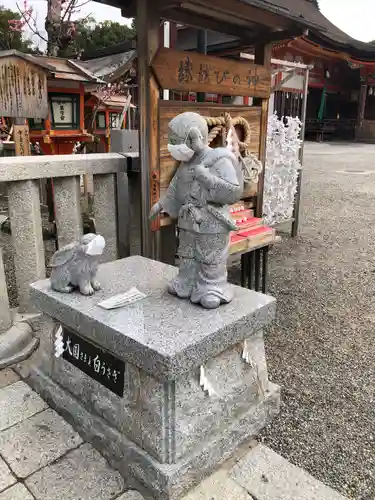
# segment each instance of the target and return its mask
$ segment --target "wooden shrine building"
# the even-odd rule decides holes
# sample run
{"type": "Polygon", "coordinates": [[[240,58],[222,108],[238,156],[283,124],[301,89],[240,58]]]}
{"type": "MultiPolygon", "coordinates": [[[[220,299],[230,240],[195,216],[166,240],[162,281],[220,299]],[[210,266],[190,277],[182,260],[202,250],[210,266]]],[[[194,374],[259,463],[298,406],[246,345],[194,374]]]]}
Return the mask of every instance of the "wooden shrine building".
{"type": "MultiPolygon", "coordinates": [[[[162,244],[167,238],[165,231],[169,226],[164,227],[160,219],[151,223],[149,219],[150,206],[157,201],[173,175],[176,167],[166,153],[166,137],[164,125],[172,116],[188,109],[204,113],[202,107],[207,107],[206,103],[193,103],[176,107],[176,103],[166,100],[166,91],[208,93],[253,98],[251,112],[254,116],[252,127],[254,139],[254,151],[264,165],[269,101],[271,90],[271,61],[272,43],[300,36],[309,29],[319,27],[316,23],[301,17],[298,12],[261,0],[191,0],[182,3],[171,0],[106,0],[102,2],[121,8],[124,17],[137,17],[137,65],[140,151],[142,255],[160,258],[162,244]],[[254,63],[236,61],[228,57],[206,56],[201,45],[188,52],[165,47],[164,41],[160,35],[162,21],[169,21],[199,29],[200,37],[204,37],[205,30],[236,38],[238,47],[251,47],[254,54],[254,63]]],[[[262,215],[263,173],[256,186],[253,198],[256,214],[262,215]]],[[[217,103],[212,105],[209,111],[210,116],[220,115],[227,111],[234,113],[249,111],[249,107],[243,110],[238,106],[229,110],[224,104],[217,103]]]]}
{"type": "MultiPolygon", "coordinates": [[[[299,36],[290,36],[274,44],[272,51],[273,58],[279,61],[293,62],[310,66],[306,129],[307,136],[312,138],[321,135],[350,140],[375,140],[375,46],[355,40],[331,23],[320,11],[315,0],[271,0],[272,7],[294,14],[309,23],[310,29],[299,36]]],[[[281,115],[300,113],[301,107],[294,104],[303,91],[303,72],[297,68],[292,76],[281,70],[276,79],[279,83],[284,80],[283,85],[274,93],[274,111],[281,115]]],[[[253,47],[246,44],[241,45],[241,40],[235,35],[230,36],[208,30],[205,36],[205,41],[208,53],[228,57],[241,58],[241,52],[253,53],[253,47]]],[[[197,28],[182,26],[173,26],[171,42],[178,48],[185,50],[197,50],[202,39],[197,28]]]]}
{"type": "MultiPolygon", "coordinates": [[[[103,96],[102,88],[121,77],[131,67],[134,51],[130,51],[123,57],[101,58],[94,61],[78,61],[54,57],[31,55],[12,50],[13,51],[0,51],[0,72],[1,76],[0,95],[2,130],[11,130],[13,124],[5,105],[18,105],[17,97],[24,91],[24,103],[32,103],[43,89],[43,97],[38,104],[22,112],[27,114],[21,117],[27,120],[30,131],[30,141],[34,144],[38,143],[39,147],[44,154],[71,154],[77,142],[94,145],[93,149],[97,152],[109,152],[109,133],[112,128],[120,128],[119,118],[126,103],[126,96],[118,95],[103,96]],[[22,84],[16,84],[17,78],[25,82],[25,90],[22,84]],[[43,110],[43,117],[35,113],[37,109],[43,110]],[[13,87],[15,94],[10,93],[13,87]]],[[[3,132],[3,139],[8,135],[3,132]]]]}

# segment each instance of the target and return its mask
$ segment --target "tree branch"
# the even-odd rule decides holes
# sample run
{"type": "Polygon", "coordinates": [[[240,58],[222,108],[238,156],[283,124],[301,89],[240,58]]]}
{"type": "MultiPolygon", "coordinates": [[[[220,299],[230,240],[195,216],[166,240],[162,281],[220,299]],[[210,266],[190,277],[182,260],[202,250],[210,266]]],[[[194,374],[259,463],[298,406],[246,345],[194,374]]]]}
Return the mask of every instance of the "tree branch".
{"type": "Polygon", "coordinates": [[[87,0],[83,2],[75,7],[75,9],[80,9],[85,5],[91,2],[91,0],[87,0]]]}
{"type": "Polygon", "coordinates": [[[68,19],[69,21],[71,16],[74,8],[74,4],[76,3],[76,0],[70,0],[69,4],[68,5],[65,9],[64,12],[61,17],[61,22],[64,22],[66,18],[67,14],[68,15],[68,19]]]}
{"type": "MultiPolygon", "coordinates": [[[[32,27],[32,26],[30,23],[29,19],[27,19],[24,13],[20,8],[17,2],[16,5],[21,15],[28,27],[32,32],[32,33],[36,35],[45,42],[48,43],[48,41],[39,31],[32,27]]],[[[34,19],[34,23],[36,24],[36,22],[34,19]]]]}
{"type": "Polygon", "coordinates": [[[62,16],[62,21],[66,20],[70,21],[72,15],[75,13],[79,12],[79,11],[84,5],[88,4],[91,0],[87,0],[81,3],[82,4],[77,4],[78,0],[70,0],[70,1],[67,7],[66,7],[62,16]]]}

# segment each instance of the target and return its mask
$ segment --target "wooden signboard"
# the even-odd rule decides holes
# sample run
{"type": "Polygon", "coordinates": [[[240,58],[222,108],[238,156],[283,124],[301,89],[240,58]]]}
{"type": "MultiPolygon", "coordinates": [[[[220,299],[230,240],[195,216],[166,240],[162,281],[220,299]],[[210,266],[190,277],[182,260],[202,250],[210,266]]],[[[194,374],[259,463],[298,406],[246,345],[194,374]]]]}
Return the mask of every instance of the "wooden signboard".
{"type": "Polygon", "coordinates": [[[14,125],[13,134],[14,134],[15,150],[15,156],[30,156],[31,154],[30,140],[29,133],[29,129],[28,125],[14,125]]]}
{"type": "Polygon", "coordinates": [[[217,93],[225,95],[258,97],[263,98],[269,98],[271,91],[271,70],[265,66],[210,56],[194,52],[180,52],[165,48],[160,48],[152,62],[153,69],[162,88],[174,90],[213,93],[217,93]]]}
{"type": "Polygon", "coordinates": [[[260,138],[261,116],[262,112],[261,107],[238,106],[212,105],[208,103],[193,103],[166,101],[160,101],[160,195],[163,196],[177,168],[178,164],[171,156],[167,149],[168,139],[168,124],[170,120],[179,114],[187,111],[196,112],[204,116],[214,117],[224,115],[227,111],[233,119],[237,116],[242,116],[247,120],[251,127],[251,132],[250,151],[258,156],[260,145],[260,138]]]}
{"type": "Polygon", "coordinates": [[[0,59],[0,116],[7,117],[38,118],[47,118],[48,114],[47,79],[45,70],[21,58],[12,56],[13,57],[5,57],[0,59]]]}

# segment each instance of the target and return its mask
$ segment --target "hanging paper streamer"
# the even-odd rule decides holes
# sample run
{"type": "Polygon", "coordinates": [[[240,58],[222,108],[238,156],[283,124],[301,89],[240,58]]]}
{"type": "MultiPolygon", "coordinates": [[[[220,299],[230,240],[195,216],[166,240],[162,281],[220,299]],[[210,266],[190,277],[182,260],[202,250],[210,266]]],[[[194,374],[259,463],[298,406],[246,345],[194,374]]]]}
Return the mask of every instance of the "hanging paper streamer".
{"type": "Polygon", "coordinates": [[[286,117],[285,122],[283,117],[280,121],[275,113],[269,119],[268,124],[266,166],[264,176],[264,190],[263,213],[265,224],[272,225],[283,221],[290,220],[293,216],[294,202],[297,189],[297,185],[298,173],[301,168],[299,157],[302,140],[300,139],[301,129],[301,123],[298,118],[286,117]]]}
{"type": "Polygon", "coordinates": [[[54,344],[55,348],[55,357],[58,358],[64,353],[63,331],[61,324],[56,331],[55,336],[55,340],[54,344]]]}
{"type": "Polygon", "coordinates": [[[202,387],[203,391],[208,393],[209,396],[216,395],[216,393],[212,386],[206,377],[204,368],[201,364],[200,371],[200,386],[202,387]]]}
{"type": "Polygon", "coordinates": [[[255,367],[254,362],[251,357],[248,345],[248,342],[245,340],[243,344],[243,346],[242,359],[247,363],[253,368],[255,367]]]}

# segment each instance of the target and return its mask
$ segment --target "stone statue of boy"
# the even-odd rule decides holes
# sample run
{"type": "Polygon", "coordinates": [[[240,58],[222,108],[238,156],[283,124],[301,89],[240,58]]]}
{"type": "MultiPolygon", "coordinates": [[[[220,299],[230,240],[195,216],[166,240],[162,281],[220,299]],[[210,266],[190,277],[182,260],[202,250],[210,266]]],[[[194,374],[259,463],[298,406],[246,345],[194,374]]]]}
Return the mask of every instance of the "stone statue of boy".
{"type": "Polygon", "coordinates": [[[183,298],[190,298],[191,302],[213,309],[224,303],[229,303],[232,298],[227,281],[227,262],[230,240],[230,232],[237,229],[230,216],[229,205],[239,200],[243,191],[243,180],[238,160],[233,153],[224,147],[213,149],[208,146],[208,127],[204,118],[197,113],[185,112],[175,117],[169,124],[169,139],[168,150],[175,160],[181,163],[169,186],[165,196],[151,208],[151,217],[155,217],[162,211],[174,218],[178,219],[179,243],[178,249],[179,263],[179,274],[168,286],[169,292],[183,298]]]}

